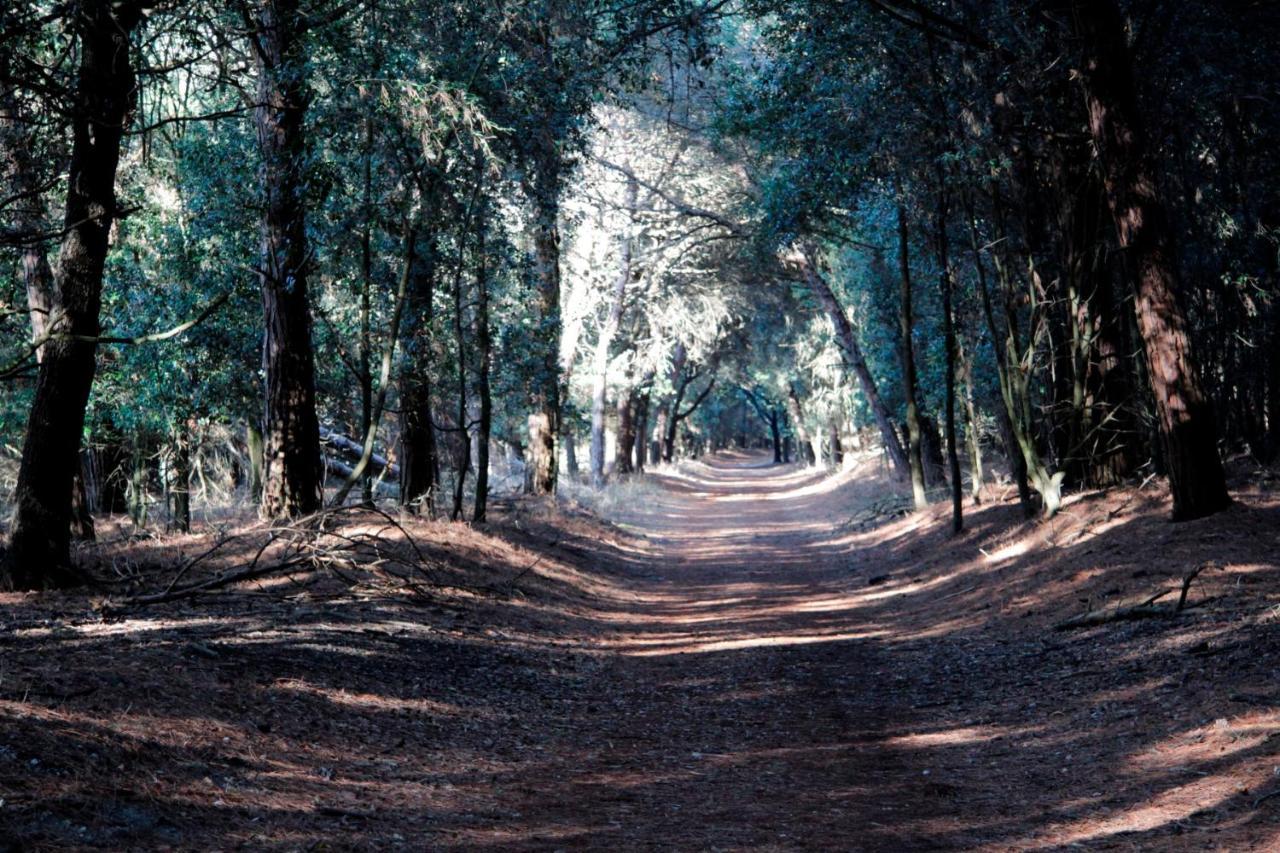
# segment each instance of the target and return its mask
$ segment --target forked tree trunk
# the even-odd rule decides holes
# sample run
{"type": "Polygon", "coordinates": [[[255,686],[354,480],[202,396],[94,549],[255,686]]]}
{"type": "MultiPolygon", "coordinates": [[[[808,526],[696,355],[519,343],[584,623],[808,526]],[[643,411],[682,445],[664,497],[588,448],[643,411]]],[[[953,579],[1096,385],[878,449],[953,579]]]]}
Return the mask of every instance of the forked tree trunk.
{"type": "MultiPolygon", "coordinates": [[[[45,201],[32,151],[31,118],[22,113],[20,104],[7,76],[7,69],[0,69],[0,105],[0,165],[5,166],[8,194],[14,201],[10,207],[12,224],[22,240],[19,250],[19,268],[27,298],[27,306],[37,367],[43,359],[44,350],[43,341],[53,308],[55,284],[52,270],[47,257],[46,241],[38,235],[48,230],[45,221],[45,201]]],[[[71,535],[78,540],[92,541],[95,535],[80,452],[78,448],[71,498],[71,535]]],[[[8,59],[0,50],[0,63],[8,59]]]]}
{"type": "Polygon", "coordinates": [[[1005,453],[1019,496],[1020,504],[1026,517],[1030,518],[1035,514],[1036,508],[1029,482],[1028,466],[1013,421],[1015,407],[1012,402],[1010,371],[1017,368],[1010,364],[1008,339],[1012,332],[1006,325],[1005,336],[1000,333],[996,321],[989,287],[986,267],[983,262],[972,197],[966,197],[966,216],[968,220],[970,242],[983,313],[996,361],[997,375],[1002,401],[998,411],[1005,453]]]}
{"type": "Polygon", "coordinates": [[[65,214],[65,230],[53,294],[53,313],[49,329],[58,335],[46,343],[39,368],[15,493],[16,504],[7,566],[0,567],[0,586],[16,589],[68,586],[79,580],[70,563],[70,529],[73,480],[80,463],[78,452],[88,398],[94,375],[103,274],[111,230],[117,211],[115,183],[122,139],[136,103],[136,83],[128,43],[141,18],[140,3],[83,0],[72,19],[80,49],[75,105],[71,118],[72,143],[65,214]]]}
{"type": "Polygon", "coordinates": [[[308,95],[305,80],[304,19],[297,0],[262,0],[256,7],[255,31],[251,35],[258,77],[258,102],[254,113],[261,159],[260,178],[263,207],[260,276],[264,313],[263,365],[265,378],[263,499],[260,510],[265,518],[293,517],[314,512],[321,507],[322,483],[308,286],[310,260],[306,230],[306,131],[304,124],[308,95]]]}
{"type": "Polygon", "coordinates": [[[1115,0],[1074,0],[1074,25],[1084,47],[1083,84],[1090,130],[1102,167],[1107,198],[1115,221],[1118,241],[1128,254],[1136,274],[1135,307],[1166,457],[1175,519],[1191,519],[1215,513],[1230,503],[1217,441],[1213,408],[1197,374],[1187,319],[1182,306],[1172,231],[1158,190],[1153,158],[1139,111],[1131,57],[1121,12],[1115,0]]]}

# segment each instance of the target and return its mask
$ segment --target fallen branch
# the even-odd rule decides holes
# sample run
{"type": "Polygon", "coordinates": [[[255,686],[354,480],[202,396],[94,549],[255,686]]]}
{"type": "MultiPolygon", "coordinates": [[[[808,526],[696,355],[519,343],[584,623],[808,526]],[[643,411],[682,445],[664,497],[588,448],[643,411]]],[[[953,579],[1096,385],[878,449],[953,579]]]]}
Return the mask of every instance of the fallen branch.
{"type": "Polygon", "coordinates": [[[240,536],[221,539],[211,548],[184,562],[166,588],[160,592],[134,596],[119,602],[122,607],[151,605],[175,601],[247,581],[303,570],[328,571],[353,587],[358,581],[347,572],[365,571],[374,572],[392,578],[418,596],[427,594],[415,575],[424,574],[428,582],[434,583],[425,555],[404,526],[387,513],[376,508],[333,507],[279,527],[248,531],[240,536]],[[244,566],[222,572],[212,577],[179,586],[178,582],[198,563],[233,541],[265,533],[267,537],[257,547],[251,560],[244,566]],[[377,515],[386,522],[373,534],[358,532],[349,534],[328,528],[328,522],[341,512],[357,511],[377,515]],[[383,532],[393,529],[400,533],[413,556],[399,557],[382,537],[383,532]],[[405,567],[406,573],[392,571],[393,564],[405,567]],[[263,562],[269,551],[272,558],[263,562]]]}
{"type": "Polygon", "coordinates": [[[1172,613],[1167,609],[1153,606],[1157,600],[1175,591],[1172,587],[1156,593],[1139,604],[1093,610],[1077,615],[1055,625],[1054,630],[1069,630],[1106,624],[1113,622],[1134,620],[1166,616],[1172,613]]]}
{"type": "Polygon", "coordinates": [[[1206,562],[1197,567],[1183,578],[1180,587],[1168,588],[1157,592],[1138,604],[1091,610],[1065,620],[1055,625],[1054,630],[1062,631],[1094,626],[1121,621],[1129,621],[1150,618],[1162,618],[1176,616],[1186,609],[1186,602],[1191,584],[1205,570],[1216,566],[1211,562],[1206,562]],[[1176,605],[1171,608],[1155,606],[1155,602],[1176,591],[1181,592],[1176,605]]]}

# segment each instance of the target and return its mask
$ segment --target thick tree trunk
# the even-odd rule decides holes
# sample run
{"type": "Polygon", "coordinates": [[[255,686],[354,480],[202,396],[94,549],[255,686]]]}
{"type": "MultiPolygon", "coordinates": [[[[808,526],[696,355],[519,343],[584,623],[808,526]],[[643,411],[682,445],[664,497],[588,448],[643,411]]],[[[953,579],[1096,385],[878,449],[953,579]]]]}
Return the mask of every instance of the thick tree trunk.
{"type": "Polygon", "coordinates": [[[615,451],[614,474],[623,475],[633,473],[632,458],[636,439],[634,412],[634,391],[630,389],[620,389],[616,406],[618,422],[617,443],[615,451]]]}
{"type": "Polygon", "coordinates": [[[921,432],[919,414],[917,379],[914,357],[913,330],[912,282],[910,272],[908,223],[904,200],[899,196],[897,208],[898,248],[900,295],[899,324],[903,382],[903,391],[906,403],[907,449],[914,508],[918,510],[924,509],[928,504],[923,464],[921,454],[921,432]]]}
{"type": "Polygon", "coordinates": [[[782,446],[782,438],[779,423],[779,414],[776,408],[770,408],[768,412],[768,424],[770,429],[771,439],[771,444],[774,464],[782,464],[784,460],[784,456],[782,446]]]}
{"type": "MultiPolygon", "coordinates": [[[[33,141],[30,130],[30,116],[23,115],[16,93],[4,76],[0,81],[0,163],[5,167],[9,196],[14,200],[10,208],[13,227],[21,237],[18,265],[25,289],[35,358],[38,366],[43,359],[45,334],[53,311],[55,285],[53,272],[48,260],[45,240],[37,236],[48,230],[45,219],[45,201],[32,152],[33,141]]],[[[71,501],[71,535],[80,541],[93,541],[95,534],[80,452],[78,447],[71,501]]]]}
{"type": "Polygon", "coordinates": [[[15,493],[16,506],[7,566],[0,569],[0,586],[16,589],[67,586],[79,579],[70,562],[70,532],[72,492],[87,401],[94,376],[104,266],[116,210],[115,180],[122,139],[136,102],[136,83],[128,41],[141,19],[140,4],[85,0],[72,17],[81,48],[74,109],[71,116],[72,144],[65,216],[65,230],[54,288],[49,330],[58,335],[44,344],[15,493]]]}
{"type": "Polygon", "coordinates": [[[1187,319],[1182,306],[1172,232],[1158,191],[1153,159],[1138,106],[1130,51],[1120,10],[1115,0],[1074,0],[1073,19],[1085,51],[1083,81],[1090,130],[1102,168],[1108,201],[1115,221],[1118,241],[1130,258],[1136,274],[1135,306],[1166,456],[1175,519],[1191,519],[1215,513],[1230,504],[1222,463],[1217,448],[1216,427],[1212,405],[1197,376],[1187,319]]]}
{"type": "Polygon", "coordinates": [[[808,287],[822,306],[834,328],[838,342],[876,421],[884,447],[898,476],[910,477],[910,466],[898,435],[893,425],[892,416],[879,394],[877,387],[863,356],[849,321],[830,286],[814,266],[814,260],[807,258],[803,270],[808,287]]]}
{"type": "Polygon", "coordinates": [[[322,483],[308,286],[310,259],[306,230],[306,176],[307,146],[304,122],[308,98],[305,80],[306,55],[302,42],[304,23],[298,0],[262,0],[256,8],[255,32],[251,35],[258,76],[258,103],[254,112],[261,159],[260,178],[263,203],[262,248],[259,273],[264,311],[263,367],[265,378],[263,499],[260,510],[265,518],[292,517],[318,511],[322,502],[322,483]]]}
{"type": "Polygon", "coordinates": [[[431,379],[434,367],[432,344],[433,305],[436,269],[435,244],[430,242],[422,257],[414,259],[409,286],[407,307],[410,332],[406,338],[403,364],[399,378],[400,392],[400,498],[402,506],[411,513],[434,514],[438,477],[438,451],[432,416],[432,396],[431,379]]]}

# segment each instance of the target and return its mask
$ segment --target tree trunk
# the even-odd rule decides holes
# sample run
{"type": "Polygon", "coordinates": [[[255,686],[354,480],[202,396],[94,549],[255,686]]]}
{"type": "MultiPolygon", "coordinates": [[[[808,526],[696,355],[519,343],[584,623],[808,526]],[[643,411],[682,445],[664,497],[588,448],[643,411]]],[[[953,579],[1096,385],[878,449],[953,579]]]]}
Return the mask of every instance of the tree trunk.
{"type": "Polygon", "coordinates": [[[576,430],[571,417],[565,417],[565,423],[562,430],[562,439],[564,446],[566,471],[572,481],[577,481],[580,471],[580,467],[577,454],[577,445],[576,430]]]}
{"type": "Polygon", "coordinates": [[[533,221],[534,271],[538,302],[538,324],[535,343],[539,348],[539,371],[533,382],[533,410],[528,419],[529,442],[528,461],[532,467],[531,486],[534,494],[553,494],[556,488],[557,469],[556,438],[560,431],[561,381],[559,362],[559,340],[561,328],[560,295],[560,236],[558,231],[560,162],[553,139],[542,140],[541,148],[533,163],[533,188],[534,214],[533,221]]]}
{"type": "Polygon", "coordinates": [[[489,460],[492,431],[492,401],[490,379],[492,364],[492,350],[489,308],[489,285],[487,271],[486,239],[487,233],[487,211],[482,207],[477,235],[476,258],[476,339],[477,361],[476,392],[479,398],[479,416],[477,426],[477,445],[475,498],[472,520],[474,524],[486,521],[489,472],[489,460]]]}
{"type": "Polygon", "coordinates": [[[669,416],[669,403],[664,403],[657,412],[653,434],[649,444],[649,464],[655,466],[663,462],[663,452],[669,416]]]}
{"type": "Polygon", "coordinates": [[[771,407],[768,411],[768,423],[771,435],[771,445],[773,453],[773,464],[782,464],[784,460],[781,432],[779,425],[779,414],[776,408],[771,407]]]}
{"type": "Polygon", "coordinates": [[[1001,334],[997,326],[988,282],[986,266],[983,264],[973,200],[967,196],[966,207],[972,253],[983,313],[996,361],[997,375],[1002,401],[999,411],[1001,430],[1006,457],[1016,486],[1024,514],[1028,519],[1035,514],[1036,508],[1029,483],[1028,466],[1013,421],[1015,407],[1012,402],[1010,371],[1015,368],[1009,363],[1011,328],[1006,325],[1005,334],[1001,334]]]}
{"type": "Polygon", "coordinates": [[[623,475],[632,473],[632,457],[636,440],[634,412],[634,391],[630,389],[620,389],[616,406],[618,421],[617,443],[615,453],[614,474],[623,475]]]}
{"type": "Polygon", "coordinates": [[[190,497],[191,463],[191,438],[192,424],[190,419],[176,424],[173,435],[173,478],[170,488],[173,526],[178,532],[189,533],[191,526],[190,497]]]}
{"type": "Polygon", "coordinates": [[[677,416],[687,384],[683,374],[687,359],[687,349],[683,343],[677,343],[674,348],[669,376],[674,395],[660,417],[661,462],[670,463],[674,456],[675,433],[678,427],[678,420],[677,416]]]}
{"type": "Polygon", "coordinates": [[[880,396],[847,317],[826,280],[819,274],[812,259],[806,258],[804,273],[808,286],[823,308],[834,328],[845,357],[859,383],[860,388],[876,420],[884,447],[890,458],[898,476],[905,477],[910,476],[910,469],[905,452],[893,424],[892,416],[880,396]]]}
{"type": "MultiPolygon", "coordinates": [[[[48,230],[45,218],[45,201],[32,151],[31,117],[24,114],[12,84],[8,79],[8,68],[0,68],[0,154],[7,178],[7,195],[14,200],[8,208],[10,221],[19,238],[19,268],[26,292],[32,344],[37,346],[34,353],[37,364],[43,359],[44,348],[41,344],[53,311],[55,286],[53,272],[48,261],[46,243],[39,236],[48,230]]],[[[0,63],[7,60],[6,54],[0,51],[0,63]]]]}
{"type": "Polygon", "coordinates": [[[804,422],[802,405],[794,383],[788,383],[788,394],[787,401],[791,424],[796,436],[800,461],[805,465],[813,465],[817,463],[812,441],[804,422]]]}
{"type": "MultiPolygon", "coordinates": [[[[371,311],[372,275],[372,225],[374,214],[372,194],[373,121],[371,115],[366,114],[364,121],[364,149],[362,153],[362,222],[360,238],[361,266],[359,317],[359,342],[358,363],[361,405],[359,434],[363,437],[370,433],[373,421],[373,397],[371,311]]],[[[360,479],[362,505],[372,507],[374,502],[372,471],[366,468],[360,479]]],[[[393,340],[399,331],[392,328],[391,333],[393,340]]]]}
{"type": "Polygon", "coordinates": [[[837,471],[843,467],[843,451],[839,423],[833,418],[828,421],[828,461],[830,469],[837,471]]]}
{"type": "MultiPolygon", "coordinates": [[[[48,231],[45,219],[45,201],[32,152],[33,141],[30,130],[30,117],[23,114],[15,92],[6,77],[0,77],[0,136],[0,154],[8,179],[8,194],[14,200],[10,208],[13,227],[20,236],[19,268],[27,297],[27,306],[37,367],[43,359],[45,335],[54,305],[55,281],[47,256],[46,241],[38,236],[48,231]]],[[[92,541],[95,535],[80,451],[77,447],[71,502],[71,536],[82,541],[92,541]]],[[[8,73],[0,68],[0,74],[8,73]]]]}
{"type": "MultiPolygon", "coordinates": [[[[608,368],[612,343],[621,323],[627,288],[632,278],[633,233],[638,192],[638,183],[632,175],[627,181],[624,204],[629,219],[619,239],[619,268],[611,294],[607,313],[599,333],[593,359],[593,376],[590,470],[592,487],[598,490],[604,486],[605,448],[605,421],[608,368]]],[[[617,406],[619,414],[630,402],[625,391],[620,390],[617,406]]]]}
{"type": "Polygon", "coordinates": [[[897,209],[899,277],[900,285],[900,310],[899,315],[901,356],[903,371],[903,391],[906,404],[906,418],[908,445],[907,449],[914,506],[916,510],[924,509],[928,504],[921,450],[921,433],[919,415],[917,380],[914,358],[913,331],[912,283],[910,273],[908,227],[906,210],[899,186],[897,209]]]}
{"type": "Polygon", "coordinates": [[[970,495],[975,505],[981,504],[981,491],[984,480],[984,473],[979,430],[979,421],[975,398],[973,375],[974,368],[973,357],[968,348],[961,346],[958,353],[960,366],[961,380],[964,385],[964,395],[967,451],[970,463],[971,479],[970,495]]]}
{"type": "Polygon", "coordinates": [[[952,533],[957,534],[963,531],[963,488],[957,443],[955,392],[956,368],[956,338],[953,299],[955,281],[949,254],[949,243],[947,229],[949,208],[944,174],[941,165],[938,169],[938,202],[936,232],[944,326],[945,378],[945,414],[944,427],[952,500],[952,533]]]}
{"type": "Polygon", "coordinates": [[[246,446],[249,462],[248,492],[254,502],[260,502],[262,491],[263,456],[264,442],[261,430],[256,424],[249,422],[246,426],[246,446]]]}
{"type": "Polygon", "coordinates": [[[434,317],[433,305],[436,270],[435,243],[429,242],[423,256],[414,259],[407,298],[409,331],[404,346],[404,358],[400,376],[400,425],[401,459],[400,499],[403,507],[410,513],[434,514],[438,475],[438,450],[432,416],[432,396],[431,379],[434,367],[432,332],[434,317]]]}
{"type": "Polygon", "coordinates": [[[139,4],[83,0],[72,19],[81,47],[75,106],[71,116],[72,144],[65,214],[65,230],[54,288],[50,329],[60,334],[46,343],[40,364],[15,492],[16,507],[6,567],[0,567],[0,586],[16,589],[69,586],[79,579],[70,562],[71,500],[86,406],[94,375],[103,273],[112,225],[117,213],[115,181],[122,139],[136,103],[136,83],[128,41],[141,19],[139,4]]]}
{"type": "Polygon", "coordinates": [[[654,371],[649,368],[642,377],[640,388],[633,398],[635,415],[634,471],[638,474],[643,474],[645,470],[647,457],[649,452],[649,419],[654,371]]]}
{"type": "Polygon", "coordinates": [[[294,517],[314,512],[321,507],[322,485],[308,286],[310,259],[306,230],[307,144],[304,122],[308,97],[305,79],[306,56],[302,42],[304,23],[298,0],[264,0],[257,6],[252,37],[258,76],[258,102],[254,114],[261,157],[260,180],[263,200],[262,245],[259,274],[264,312],[263,366],[265,378],[263,499],[260,510],[265,518],[294,517]]]}
{"type": "MultiPolygon", "coordinates": [[[[457,369],[457,427],[459,431],[458,451],[455,466],[455,482],[452,508],[450,516],[451,520],[458,520],[463,514],[466,476],[471,464],[469,432],[468,427],[467,366],[467,346],[465,332],[463,292],[462,288],[465,233],[459,248],[460,253],[453,288],[453,314],[457,369]]],[[[471,217],[464,218],[464,227],[469,226],[471,217]]]]}
{"type": "Polygon", "coordinates": [[[1192,519],[1218,512],[1230,503],[1222,463],[1217,449],[1216,428],[1211,400],[1203,391],[1192,352],[1188,322],[1182,306],[1172,233],[1157,187],[1154,163],[1138,106],[1130,51],[1121,14],[1115,0],[1074,0],[1074,24],[1085,50],[1083,84],[1090,130],[1102,168],[1109,206],[1115,220],[1118,242],[1132,260],[1136,275],[1135,306],[1166,456],[1175,520],[1192,519]]]}
{"type": "Polygon", "coordinates": [[[96,537],[94,520],[85,477],[85,462],[87,454],[82,451],[77,456],[73,483],[71,507],[71,536],[77,540],[88,542],[94,541],[96,537]]]}

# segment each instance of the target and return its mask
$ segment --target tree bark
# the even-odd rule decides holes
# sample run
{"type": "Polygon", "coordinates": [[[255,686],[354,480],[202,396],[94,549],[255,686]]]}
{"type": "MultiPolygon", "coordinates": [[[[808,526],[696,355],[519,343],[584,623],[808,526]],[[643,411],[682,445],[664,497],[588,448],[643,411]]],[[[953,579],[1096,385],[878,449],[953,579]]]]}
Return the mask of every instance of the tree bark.
{"type": "Polygon", "coordinates": [[[630,389],[620,389],[617,402],[618,429],[614,468],[615,475],[623,475],[633,473],[632,456],[636,442],[636,436],[634,412],[634,392],[630,389]]]}
{"type": "Polygon", "coordinates": [[[533,410],[528,419],[529,443],[528,456],[531,467],[531,487],[534,494],[551,494],[555,492],[557,481],[557,465],[556,440],[561,427],[561,378],[559,360],[559,340],[561,328],[560,285],[559,184],[561,166],[554,139],[543,139],[533,165],[533,223],[534,271],[538,302],[538,326],[535,336],[540,358],[539,370],[533,382],[533,410]]]}
{"type": "Polygon", "coordinates": [[[916,510],[924,509],[928,503],[921,449],[921,434],[918,399],[918,384],[914,359],[913,328],[912,283],[910,271],[908,222],[905,206],[899,186],[897,208],[898,254],[900,293],[900,310],[899,314],[903,384],[903,391],[906,403],[907,449],[914,506],[916,510]]]}
{"type": "Polygon", "coordinates": [[[72,144],[62,246],[54,287],[50,330],[59,334],[46,343],[39,367],[15,494],[16,507],[6,568],[0,566],[0,586],[16,589],[69,586],[79,579],[69,560],[72,491],[87,402],[94,375],[103,275],[112,225],[117,215],[115,181],[122,140],[136,104],[136,80],[131,63],[130,37],[141,19],[140,3],[84,0],[71,18],[80,44],[80,61],[71,120],[72,144]]]}
{"type": "Polygon", "coordinates": [[[633,401],[635,415],[634,472],[638,474],[644,474],[649,448],[649,420],[654,372],[651,368],[645,372],[642,378],[640,387],[634,392],[633,401]]]}
{"type": "Polygon", "coordinates": [[[261,159],[260,180],[263,199],[262,248],[259,272],[264,312],[263,368],[265,377],[263,498],[260,510],[265,518],[294,517],[314,512],[321,507],[323,475],[320,458],[308,285],[310,258],[306,229],[306,180],[307,143],[304,122],[309,97],[305,81],[306,57],[303,42],[304,18],[297,0],[262,0],[255,8],[254,31],[250,34],[258,75],[258,102],[254,113],[261,159]]]}
{"type": "Polygon", "coordinates": [[[1188,323],[1181,301],[1172,230],[1157,187],[1155,166],[1138,106],[1131,55],[1120,10],[1115,0],[1074,0],[1072,18],[1084,48],[1083,86],[1090,130],[1102,168],[1109,206],[1115,221],[1118,242],[1131,259],[1135,273],[1135,307],[1166,457],[1175,520],[1193,519],[1217,512],[1230,503],[1217,441],[1213,407],[1197,376],[1188,323]]]}
{"type": "Polygon", "coordinates": [[[788,383],[788,393],[787,402],[792,428],[796,435],[799,456],[802,463],[806,465],[815,465],[816,459],[813,443],[804,421],[802,404],[794,383],[788,383]]]}
{"type": "Polygon", "coordinates": [[[175,426],[173,434],[173,478],[170,488],[170,494],[172,501],[172,517],[174,529],[187,534],[191,528],[190,486],[191,474],[191,444],[192,422],[184,419],[175,426]]]}
{"type": "Polygon", "coordinates": [[[479,399],[479,414],[477,428],[476,482],[472,522],[479,523],[486,521],[489,473],[489,462],[492,431],[492,402],[490,378],[492,363],[492,345],[489,310],[489,286],[487,270],[486,240],[487,234],[487,211],[482,203],[477,233],[476,260],[476,342],[477,358],[476,393],[479,399]]]}
{"type": "Polygon", "coordinates": [[[983,313],[995,358],[1002,404],[999,408],[1001,430],[1006,457],[1019,495],[1019,500],[1025,516],[1029,519],[1037,512],[1029,482],[1028,466],[1013,420],[1017,411],[1013,401],[1010,371],[1017,368],[1009,362],[1009,352],[1015,348],[1009,342],[1015,331],[1006,324],[1005,334],[1001,334],[997,326],[989,286],[986,267],[983,262],[973,201],[970,196],[966,201],[966,212],[969,228],[970,242],[983,313]]]}
{"type": "MultiPolygon", "coordinates": [[[[592,487],[598,490],[604,486],[605,448],[605,422],[608,370],[612,343],[620,326],[624,308],[627,288],[632,278],[633,233],[638,192],[638,181],[632,175],[627,181],[624,203],[628,221],[619,240],[619,269],[611,292],[608,310],[598,336],[593,359],[593,386],[591,416],[590,472],[592,487]]],[[[630,404],[626,391],[621,390],[617,404],[619,415],[630,404]]]]}
{"type": "Polygon", "coordinates": [[[963,531],[963,488],[957,443],[955,382],[956,378],[956,338],[953,299],[955,281],[949,253],[948,224],[949,205],[943,169],[938,166],[938,201],[936,233],[944,325],[945,383],[945,414],[944,427],[952,500],[952,533],[957,534],[963,531]]]}
{"type": "Polygon", "coordinates": [[[432,416],[432,396],[431,379],[434,367],[432,344],[433,307],[436,269],[435,244],[429,241],[424,253],[413,260],[407,300],[409,331],[404,346],[404,358],[399,379],[400,391],[400,502],[411,513],[434,514],[438,474],[438,451],[432,416]]]}

